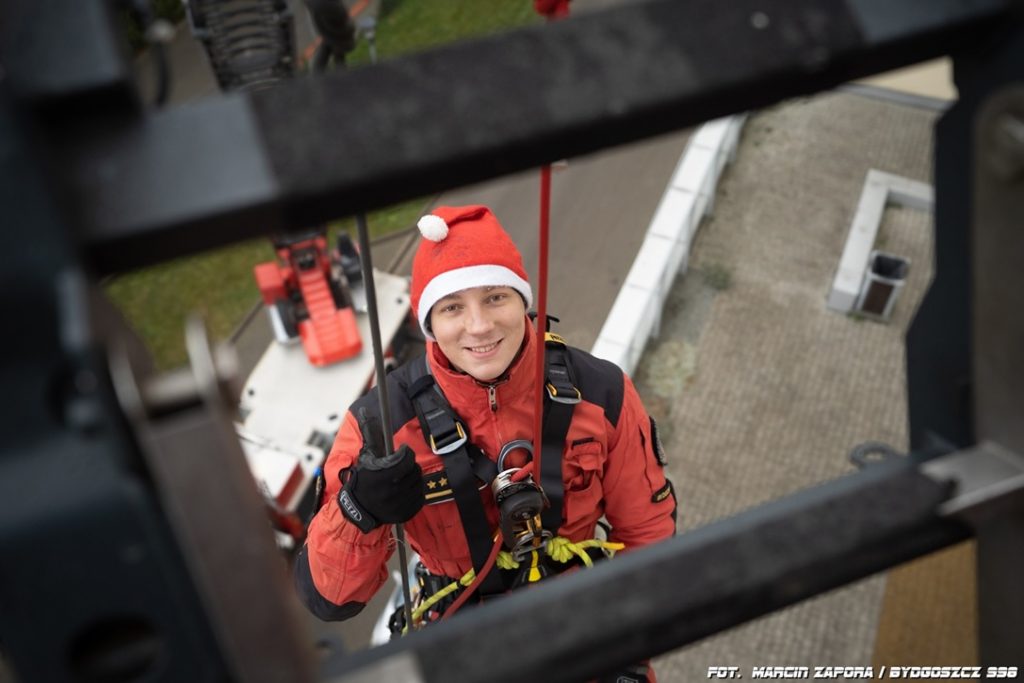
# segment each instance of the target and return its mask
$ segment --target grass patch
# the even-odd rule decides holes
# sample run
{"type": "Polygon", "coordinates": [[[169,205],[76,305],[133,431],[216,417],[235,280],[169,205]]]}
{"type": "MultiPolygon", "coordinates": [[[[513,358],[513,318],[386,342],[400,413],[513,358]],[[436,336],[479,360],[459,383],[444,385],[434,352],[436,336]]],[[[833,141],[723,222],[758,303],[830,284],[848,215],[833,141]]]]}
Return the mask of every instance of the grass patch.
{"type": "MultiPolygon", "coordinates": [[[[512,2],[504,0],[382,0],[376,28],[376,44],[378,59],[382,60],[424,50],[436,46],[470,38],[481,37],[524,25],[539,23],[543,20],[533,9],[532,2],[525,0],[512,2]]],[[[347,63],[352,67],[370,64],[368,44],[361,38],[356,48],[347,57],[347,63]]]]}
{"type": "Polygon", "coordinates": [[[702,277],[705,284],[718,291],[724,291],[729,289],[732,284],[732,273],[730,268],[723,264],[715,262],[704,266],[701,271],[702,277]]]}
{"type": "MultiPolygon", "coordinates": [[[[269,239],[259,239],[121,275],[107,284],[106,291],[152,351],[157,368],[165,369],[183,364],[187,359],[184,347],[184,320],[191,310],[202,313],[213,340],[224,340],[231,334],[258,299],[258,292],[252,274],[252,266],[274,257],[269,239]]],[[[483,36],[518,26],[542,21],[528,1],[512,2],[505,0],[464,0],[439,2],[435,0],[383,0],[376,30],[376,46],[379,59],[385,59],[464,39],[483,36]]],[[[427,200],[419,198],[373,212],[368,215],[371,237],[378,237],[412,226],[427,200]]],[[[361,40],[347,61],[353,67],[370,63],[366,40],[361,40]]],[[[349,218],[331,224],[331,237],[339,229],[349,230],[355,236],[354,219],[349,218]]],[[[306,21],[305,9],[296,14],[296,21],[306,21]]]]}

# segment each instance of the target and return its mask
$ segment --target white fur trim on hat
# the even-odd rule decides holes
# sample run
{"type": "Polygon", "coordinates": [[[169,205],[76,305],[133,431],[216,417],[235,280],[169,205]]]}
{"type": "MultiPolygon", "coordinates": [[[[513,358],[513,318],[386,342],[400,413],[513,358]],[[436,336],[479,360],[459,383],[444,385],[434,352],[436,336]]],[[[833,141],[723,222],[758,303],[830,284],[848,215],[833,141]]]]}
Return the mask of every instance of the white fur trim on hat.
{"type": "Polygon", "coordinates": [[[433,305],[446,296],[469,288],[485,286],[508,286],[518,291],[524,297],[527,310],[532,304],[532,290],[528,282],[507,267],[496,265],[476,265],[451,270],[441,273],[428,282],[423,290],[418,303],[417,315],[422,330],[428,339],[434,340],[433,335],[428,331],[426,322],[433,305]]]}
{"type": "Polygon", "coordinates": [[[445,239],[449,231],[449,227],[445,220],[439,216],[431,214],[427,214],[419,219],[417,226],[424,238],[434,242],[439,242],[445,239]]]}

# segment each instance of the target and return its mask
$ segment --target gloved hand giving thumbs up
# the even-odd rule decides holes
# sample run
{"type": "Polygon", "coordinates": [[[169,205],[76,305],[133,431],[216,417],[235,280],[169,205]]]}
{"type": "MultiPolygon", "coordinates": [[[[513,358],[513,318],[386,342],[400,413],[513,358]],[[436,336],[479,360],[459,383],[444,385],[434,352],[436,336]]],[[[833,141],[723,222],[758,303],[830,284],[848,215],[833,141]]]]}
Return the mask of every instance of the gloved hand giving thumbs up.
{"type": "Polygon", "coordinates": [[[365,534],[381,525],[407,522],[422,508],[425,502],[421,467],[416,463],[414,451],[403,443],[394,453],[384,456],[383,437],[380,420],[376,417],[368,416],[365,408],[360,408],[357,420],[364,441],[355,466],[343,472],[343,487],[338,497],[338,503],[343,514],[365,534]]]}

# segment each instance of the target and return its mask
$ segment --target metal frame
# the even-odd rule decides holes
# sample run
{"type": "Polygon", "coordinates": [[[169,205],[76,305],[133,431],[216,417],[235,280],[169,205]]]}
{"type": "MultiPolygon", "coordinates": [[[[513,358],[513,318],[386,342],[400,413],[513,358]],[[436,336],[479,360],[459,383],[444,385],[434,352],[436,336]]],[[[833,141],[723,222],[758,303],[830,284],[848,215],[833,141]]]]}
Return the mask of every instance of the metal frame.
{"type": "Polygon", "coordinates": [[[952,53],[962,97],[936,127],[936,278],[907,338],[912,457],[881,464],[582,573],[502,600],[372,652],[330,661],[326,675],[351,682],[382,668],[426,680],[577,680],[669,649],[975,534],[978,539],[983,663],[1019,663],[1021,516],[1018,457],[1024,450],[1018,407],[1024,403],[1024,285],[1021,281],[1020,94],[1005,87],[1022,79],[1024,35],[1020,18],[1006,0],[815,0],[651,2],[452,47],[357,71],[157,112],[144,112],[115,48],[112,5],[106,2],[12,0],[0,7],[0,175],[8,243],[1,270],[6,313],[20,328],[5,358],[4,389],[20,399],[3,417],[4,452],[0,462],[0,545],[16,562],[0,562],[0,643],[26,679],[60,681],[149,671],[161,680],[311,680],[314,675],[283,585],[283,570],[262,547],[266,532],[241,487],[238,442],[223,438],[224,368],[196,346],[192,384],[153,378],[142,351],[99,299],[93,275],[131,268],[283,228],[293,228],[821,90],[852,78],[952,53]],[[955,510],[977,509],[956,494],[992,456],[1007,460],[984,499],[992,514],[950,519],[955,510]],[[211,493],[209,463],[183,457],[199,446],[221,455],[229,485],[211,493]],[[363,113],[358,126],[338,113],[357,100],[363,113]],[[160,457],[149,432],[179,445],[160,457]],[[549,609],[553,603],[576,614],[570,626],[549,609]],[[532,647],[507,650],[516,633],[532,647]],[[940,478],[928,462],[950,464],[940,478]],[[976,447],[972,456],[941,455],[976,447]],[[594,594],[617,596],[595,606],[594,594]],[[62,560],[75,555],[74,572],[62,560]]]}
{"type": "Polygon", "coordinates": [[[62,120],[55,121],[53,158],[76,196],[82,244],[100,271],[127,269],[224,244],[247,236],[310,224],[650,136],[834,86],[854,78],[927,59],[976,44],[1010,12],[1006,0],[903,2],[917,10],[897,11],[876,0],[735,1],[725,11],[713,0],[683,3],[663,1],[635,5],[450,47],[363,69],[282,84],[272,90],[212,98],[190,106],[131,116],[116,126],[97,124],[97,130],[67,130],[62,120]],[[348,115],[358,102],[358,123],[348,115]]]}
{"type": "Polygon", "coordinates": [[[398,653],[411,651],[421,666],[422,681],[585,681],[623,664],[653,656],[968,537],[966,526],[936,517],[936,508],[947,500],[951,486],[920,474],[912,461],[892,461],[859,474],[817,487],[601,564],[566,581],[553,582],[504,598],[496,609],[477,609],[397,642],[357,655],[344,663],[343,674],[374,666],[398,653]],[[509,643],[529,643],[529,647],[509,647],[509,643]]]}

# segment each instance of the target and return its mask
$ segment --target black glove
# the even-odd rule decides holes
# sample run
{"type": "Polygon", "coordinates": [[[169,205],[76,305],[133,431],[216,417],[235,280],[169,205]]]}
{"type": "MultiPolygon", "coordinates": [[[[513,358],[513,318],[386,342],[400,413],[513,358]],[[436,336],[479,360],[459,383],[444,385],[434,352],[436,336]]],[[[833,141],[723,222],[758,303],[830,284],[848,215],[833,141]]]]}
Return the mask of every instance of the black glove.
{"type": "Polygon", "coordinates": [[[363,438],[363,447],[359,453],[356,466],[343,473],[343,487],[338,497],[338,503],[343,514],[365,534],[383,524],[403,523],[412,518],[425,504],[421,467],[415,462],[415,455],[411,448],[403,444],[393,453],[384,457],[378,456],[385,451],[382,444],[383,438],[379,419],[367,416],[365,408],[361,408],[357,418],[363,438]]]}

